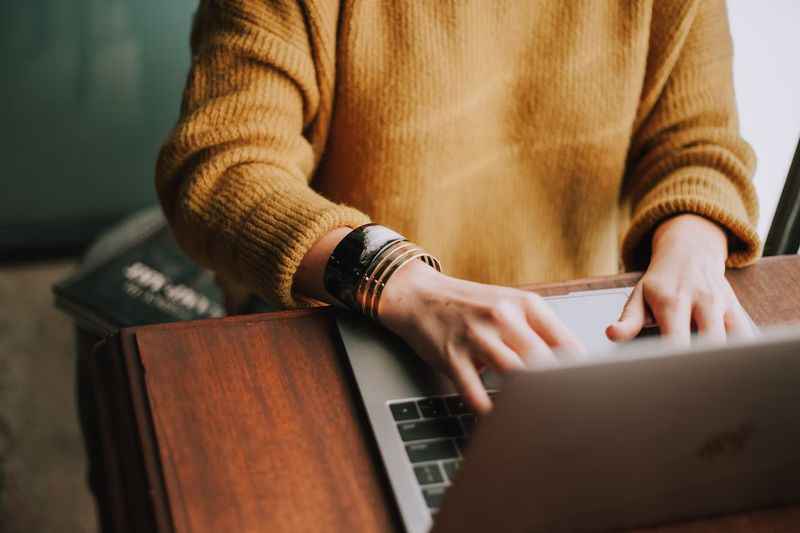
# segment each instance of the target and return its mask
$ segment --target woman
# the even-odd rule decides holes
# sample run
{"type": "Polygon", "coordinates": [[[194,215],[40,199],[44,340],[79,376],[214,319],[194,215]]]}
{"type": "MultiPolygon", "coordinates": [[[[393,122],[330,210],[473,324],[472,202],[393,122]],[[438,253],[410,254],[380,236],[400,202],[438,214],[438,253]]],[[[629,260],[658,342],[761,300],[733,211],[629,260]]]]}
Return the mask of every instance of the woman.
{"type": "Polygon", "coordinates": [[[394,234],[366,223],[374,221],[397,232],[440,260],[446,274],[421,261],[408,261],[390,275],[374,309],[380,322],[404,338],[426,360],[449,375],[476,409],[485,413],[491,405],[475,367],[485,364],[501,371],[553,363],[553,349],[582,350],[578,341],[537,296],[508,286],[619,272],[620,265],[647,269],[621,316],[606,332],[616,341],[634,338],[651,312],[663,333],[687,342],[692,324],[708,336],[751,335],[745,314],[724,276],[724,268],[749,264],[758,257],[757,202],[751,182],[754,154],[739,135],[731,77],[731,43],[723,1],[434,2],[209,0],[201,3],[192,37],[193,63],[178,124],[160,153],[156,182],[162,203],[179,241],[198,261],[268,299],[291,309],[318,301],[361,306],[353,296],[364,274],[360,260],[387,256],[364,245],[366,238],[388,244],[394,234]]]}

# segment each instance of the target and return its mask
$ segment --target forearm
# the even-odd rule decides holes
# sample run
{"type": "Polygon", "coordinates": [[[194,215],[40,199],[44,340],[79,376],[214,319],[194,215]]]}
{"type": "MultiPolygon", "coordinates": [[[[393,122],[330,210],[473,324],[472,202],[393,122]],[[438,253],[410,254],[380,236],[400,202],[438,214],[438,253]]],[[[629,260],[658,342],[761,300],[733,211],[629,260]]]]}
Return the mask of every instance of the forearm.
{"type": "MultiPolygon", "coordinates": [[[[157,192],[178,242],[193,259],[231,281],[286,309],[307,305],[292,298],[291,287],[301,259],[315,242],[338,227],[356,227],[370,221],[367,215],[351,207],[333,202],[312,189],[309,183],[325,141],[327,117],[319,108],[331,108],[324,100],[331,88],[318,85],[318,79],[332,79],[331,75],[321,76],[311,49],[330,49],[326,43],[313,43],[320,35],[308,34],[305,14],[300,4],[244,0],[240,2],[202,2],[198,10],[193,39],[193,59],[180,119],[161,151],[156,171],[157,192]]],[[[334,35],[335,13],[326,11],[324,20],[317,20],[321,35],[334,35]]],[[[319,295],[312,284],[309,292],[319,295]]]]}
{"type": "MultiPolygon", "coordinates": [[[[646,80],[628,155],[628,164],[622,195],[625,207],[630,209],[630,224],[624,237],[622,251],[626,267],[631,270],[645,268],[650,260],[650,242],[656,228],[667,219],[685,213],[693,213],[716,223],[726,231],[728,242],[728,267],[743,266],[757,259],[760,243],[756,229],[758,203],[751,179],[755,164],[754,152],[739,133],[732,74],[732,47],[723,1],[699,2],[686,38],[678,42],[679,50],[666,47],[652,62],[669,75],[646,80]]],[[[657,3],[658,8],[665,10],[665,16],[674,11],[671,3],[657,3]]],[[[653,19],[662,33],[667,22],[663,17],[653,19]]]]}

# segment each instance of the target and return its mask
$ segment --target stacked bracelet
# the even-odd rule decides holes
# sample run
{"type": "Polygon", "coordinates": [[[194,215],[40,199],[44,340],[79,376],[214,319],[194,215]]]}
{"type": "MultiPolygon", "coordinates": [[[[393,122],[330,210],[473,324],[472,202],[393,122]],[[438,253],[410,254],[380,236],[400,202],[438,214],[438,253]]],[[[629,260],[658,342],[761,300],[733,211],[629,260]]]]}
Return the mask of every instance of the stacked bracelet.
{"type": "Polygon", "coordinates": [[[400,268],[413,259],[419,259],[441,272],[440,262],[421,248],[395,232],[377,224],[366,224],[353,230],[337,245],[327,263],[324,275],[324,284],[327,291],[348,308],[355,310],[376,319],[382,293],[390,277],[400,268]]]}
{"type": "Polygon", "coordinates": [[[360,312],[372,318],[377,319],[379,305],[381,296],[386,284],[392,275],[403,266],[414,259],[420,259],[438,271],[442,271],[438,260],[417,245],[406,240],[401,241],[394,242],[383,248],[376,256],[360,280],[356,292],[356,301],[360,312]]]}

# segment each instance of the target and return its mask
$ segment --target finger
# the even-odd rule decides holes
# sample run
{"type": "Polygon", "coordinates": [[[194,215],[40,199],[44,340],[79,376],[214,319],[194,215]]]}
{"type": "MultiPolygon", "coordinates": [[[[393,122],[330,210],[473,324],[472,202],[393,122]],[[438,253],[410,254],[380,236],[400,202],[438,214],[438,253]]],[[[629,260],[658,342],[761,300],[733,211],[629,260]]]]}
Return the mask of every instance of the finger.
{"type": "Polygon", "coordinates": [[[545,301],[538,297],[528,300],[526,307],[526,317],[529,324],[532,329],[546,344],[552,348],[574,353],[585,354],[586,350],[582,343],[563,323],[557,316],[545,301]]]}
{"type": "Polygon", "coordinates": [[[657,323],[660,329],[661,335],[668,338],[681,345],[689,345],[691,332],[691,306],[689,298],[682,295],[671,301],[662,301],[650,306],[657,323]]]}
{"type": "Polygon", "coordinates": [[[635,287],[628,299],[618,320],[610,325],[606,330],[606,334],[609,339],[615,342],[619,342],[628,341],[636,337],[640,332],[648,317],[648,314],[643,296],[642,283],[638,283],[635,287]]]}
{"type": "Polygon", "coordinates": [[[481,414],[488,413],[492,407],[491,399],[485,389],[478,372],[473,365],[469,357],[461,357],[457,356],[453,358],[453,362],[450,370],[454,383],[467,403],[477,412],[481,414]]]}
{"type": "Polygon", "coordinates": [[[707,338],[718,341],[722,341],[726,339],[726,329],[724,319],[725,310],[721,305],[714,303],[696,303],[694,307],[693,316],[699,334],[707,338]]]}
{"type": "Polygon", "coordinates": [[[727,332],[731,337],[744,338],[751,338],[755,336],[757,331],[748,315],[742,306],[738,302],[726,311],[723,318],[727,332]]]}
{"type": "Polygon", "coordinates": [[[510,328],[503,332],[502,340],[522,359],[523,363],[529,367],[536,367],[542,364],[547,365],[554,363],[556,359],[551,348],[537,335],[528,327],[526,323],[524,328],[510,328]]]}
{"type": "Polygon", "coordinates": [[[487,333],[487,334],[471,338],[468,347],[472,353],[472,356],[479,359],[499,372],[503,373],[515,370],[523,369],[525,365],[518,354],[493,333],[487,333]]]}

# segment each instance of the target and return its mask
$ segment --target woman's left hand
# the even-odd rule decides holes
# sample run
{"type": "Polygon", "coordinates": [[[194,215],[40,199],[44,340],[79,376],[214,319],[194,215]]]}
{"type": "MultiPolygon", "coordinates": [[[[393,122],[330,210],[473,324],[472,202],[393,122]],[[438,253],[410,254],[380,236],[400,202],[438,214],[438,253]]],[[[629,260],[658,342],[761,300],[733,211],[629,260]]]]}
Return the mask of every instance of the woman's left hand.
{"type": "Polygon", "coordinates": [[[701,335],[720,340],[730,336],[750,337],[755,333],[748,317],[725,276],[728,243],[726,234],[717,224],[697,215],[685,214],[666,220],[655,231],[652,240],[652,255],[647,271],[635,287],[618,321],[607,327],[607,336],[614,341],[625,341],[635,338],[647,321],[654,319],[663,335],[668,336],[680,343],[688,344],[693,324],[701,335]]]}

